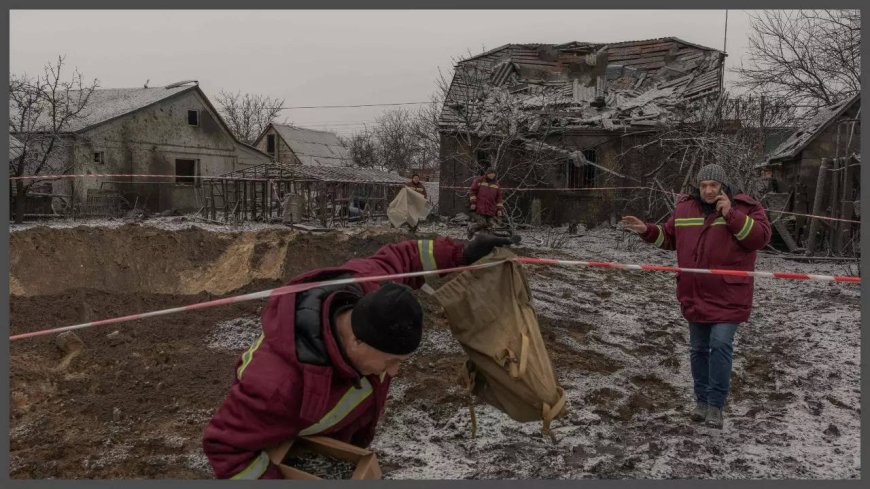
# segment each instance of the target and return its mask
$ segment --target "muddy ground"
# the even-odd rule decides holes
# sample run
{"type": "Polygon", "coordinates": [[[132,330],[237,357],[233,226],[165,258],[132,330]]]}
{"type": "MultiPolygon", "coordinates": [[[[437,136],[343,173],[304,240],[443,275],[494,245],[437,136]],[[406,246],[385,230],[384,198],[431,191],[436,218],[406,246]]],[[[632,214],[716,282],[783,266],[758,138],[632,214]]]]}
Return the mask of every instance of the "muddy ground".
{"type": "MultiPolygon", "coordinates": [[[[517,424],[488,406],[476,405],[478,436],[470,439],[467,401],[454,379],[465,357],[451,335],[439,307],[424,293],[419,296],[426,310],[424,345],[396,378],[386,413],[373,444],[387,479],[570,478],[858,478],[860,471],[860,325],[859,288],[851,285],[757,279],[754,316],[737,332],[732,393],[726,411],[726,430],[720,431],[694,426],[685,416],[691,400],[687,329],[675,301],[673,276],[663,274],[531,266],[527,268],[543,334],[561,384],[569,394],[569,416],[554,423],[557,443],[541,436],[539,423],[517,424]]],[[[63,355],[52,336],[23,340],[10,345],[11,385],[10,472],[11,478],[172,478],[210,478],[212,474],[199,446],[202,430],[231,383],[235,359],[258,333],[258,301],[79,331],[86,348],[66,369],[57,369],[63,355]]],[[[212,226],[195,226],[175,219],[134,224],[94,223],[88,226],[14,227],[10,235],[11,334],[193,303],[228,295],[273,287],[299,272],[369,254],[385,243],[407,238],[404,233],[382,229],[337,231],[317,236],[266,226],[231,233],[212,226]]],[[[673,254],[652,248],[611,228],[582,232],[553,249],[553,231],[525,231],[521,255],[643,263],[674,264],[673,254]]],[[[772,256],[760,256],[759,270],[847,274],[842,265],[796,263],[772,256]]],[[[421,231],[460,236],[464,230],[436,224],[421,231]]]]}

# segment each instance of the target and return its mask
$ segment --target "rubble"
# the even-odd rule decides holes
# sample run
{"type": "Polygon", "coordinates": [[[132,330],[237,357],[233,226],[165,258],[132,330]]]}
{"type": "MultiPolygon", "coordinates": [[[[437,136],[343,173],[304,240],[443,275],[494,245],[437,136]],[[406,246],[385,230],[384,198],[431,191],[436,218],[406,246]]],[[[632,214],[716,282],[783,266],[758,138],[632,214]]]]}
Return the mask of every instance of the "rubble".
{"type": "Polygon", "coordinates": [[[717,50],[691,44],[675,37],[606,44],[572,42],[561,45],[507,45],[462,61],[457,66],[453,82],[445,100],[439,123],[443,130],[459,128],[481,132],[506,120],[512,121],[509,133],[533,133],[545,126],[555,129],[584,128],[615,129],[658,125],[685,118],[684,111],[701,99],[719,93],[721,79],[720,69],[725,54],[717,50]],[[476,127],[466,127],[470,121],[476,127]]]}

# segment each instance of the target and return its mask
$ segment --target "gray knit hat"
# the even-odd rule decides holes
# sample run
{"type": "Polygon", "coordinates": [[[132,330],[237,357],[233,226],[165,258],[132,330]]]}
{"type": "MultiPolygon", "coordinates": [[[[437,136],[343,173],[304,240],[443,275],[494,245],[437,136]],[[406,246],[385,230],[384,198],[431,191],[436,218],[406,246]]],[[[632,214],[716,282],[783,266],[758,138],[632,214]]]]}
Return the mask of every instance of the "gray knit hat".
{"type": "Polygon", "coordinates": [[[703,167],[698,171],[695,184],[700,186],[700,182],[707,180],[714,180],[728,186],[728,179],[725,171],[719,164],[710,164],[703,167]]]}

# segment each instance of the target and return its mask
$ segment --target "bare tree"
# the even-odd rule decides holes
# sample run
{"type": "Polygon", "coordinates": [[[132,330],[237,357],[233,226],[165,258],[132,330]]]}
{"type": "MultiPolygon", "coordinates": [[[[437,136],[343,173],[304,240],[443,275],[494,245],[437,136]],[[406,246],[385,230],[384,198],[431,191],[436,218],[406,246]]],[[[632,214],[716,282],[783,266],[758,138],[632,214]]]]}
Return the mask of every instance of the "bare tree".
{"type": "MultiPolygon", "coordinates": [[[[58,56],[57,60],[46,64],[42,74],[35,76],[10,74],[10,111],[9,130],[22,144],[22,155],[10,163],[10,175],[16,177],[66,173],[73,167],[73,160],[68,154],[71,144],[70,128],[78,121],[87,116],[88,102],[99,84],[96,79],[86,85],[80,72],[76,68],[68,80],[63,78],[64,56],[58,56]]],[[[15,180],[15,223],[23,223],[27,193],[42,180],[37,179],[20,180],[15,180]]]]}
{"type": "Polygon", "coordinates": [[[428,170],[440,171],[440,149],[441,145],[439,127],[439,119],[441,108],[443,104],[443,94],[435,93],[428,104],[421,106],[414,115],[413,131],[412,135],[415,141],[416,149],[416,167],[428,170]]]}
{"type": "Polygon", "coordinates": [[[284,103],[284,99],[272,98],[263,95],[235,93],[221,91],[216,97],[219,112],[234,135],[242,142],[247,144],[252,145],[269,124],[275,120],[284,103]]]}
{"type": "Polygon", "coordinates": [[[652,156],[659,162],[653,169],[642,175],[642,183],[660,191],[634,194],[624,205],[631,206],[644,199],[648,214],[655,209],[674,208],[674,192],[690,193],[694,187],[694,177],[699,169],[706,164],[717,163],[725,169],[734,192],[739,190],[759,198],[765,184],[754,167],[763,159],[766,141],[773,130],[783,131],[795,123],[795,108],[779,99],[769,100],[759,97],[732,97],[726,93],[720,97],[701,100],[679,112],[676,118],[660,125],[651,136],[647,135],[643,143],[629,146],[618,158],[623,161],[635,156],[648,159],[652,156]]]}
{"type": "Polygon", "coordinates": [[[413,121],[410,113],[407,109],[401,108],[386,112],[377,118],[373,132],[374,138],[379,150],[379,162],[386,169],[404,173],[415,164],[415,141],[413,135],[413,121]]]}
{"type": "MultiPolygon", "coordinates": [[[[441,158],[457,162],[463,169],[463,173],[472,177],[480,175],[488,165],[494,167],[503,182],[509,182],[511,187],[534,187],[545,182],[554,164],[563,164],[573,152],[547,144],[546,140],[558,130],[560,104],[566,102],[561,87],[541,83],[528,83],[494,85],[491,81],[492,74],[498,67],[486,66],[484,62],[463,62],[465,58],[454,59],[455,68],[452,73],[440,73],[438,99],[445,101],[444,106],[449,112],[448,116],[439,118],[441,134],[458,151],[441,153],[441,158]]],[[[522,218],[514,190],[505,193],[505,205],[511,221],[522,218]]],[[[456,190],[457,195],[465,196],[465,190],[456,190]]],[[[471,184],[469,177],[463,184],[471,184]]]]}
{"type": "MultiPolygon", "coordinates": [[[[432,107],[428,105],[416,112],[402,108],[387,111],[377,118],[374,124],[353,135],[342,140],[349,151],[352,159],[357,166],[397,172],[407,172],[412,169],[435,167],[438,163],[438,137],[432,107]]],[[[437,117],[437,108],[434,113],[437,117]]]]}
{"type": "Polygon", "coordinates": [[[377,144],[373,132],[366,126],[362,131],[354,134],[348,137],[338,137],[348,150],[351,159],[357,167],[382,169],[379,159],[377,144]]]}
{"type": "Polygon", "coordinates": [[[833,104],[860,91],[860,57],[861,27],[859,10],[768,10],[752,17],[748,63],[735,70],[741,76],[738,85],[760,94],[781,97],[796,105],[805,105],[811,109],[833,104]]]}

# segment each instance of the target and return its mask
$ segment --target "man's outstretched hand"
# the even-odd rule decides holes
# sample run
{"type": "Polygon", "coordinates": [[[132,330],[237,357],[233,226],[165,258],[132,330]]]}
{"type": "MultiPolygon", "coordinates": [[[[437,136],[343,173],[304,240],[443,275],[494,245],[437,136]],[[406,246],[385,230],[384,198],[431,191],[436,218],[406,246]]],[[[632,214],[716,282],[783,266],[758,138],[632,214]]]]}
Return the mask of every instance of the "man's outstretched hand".
{"type": "Polygon", "coordinates": [[[646,224],[635,216],[624,216],[620,222],[627,228],[636,233],[641,234],[645,232],[647,228],[646,224]]]}

